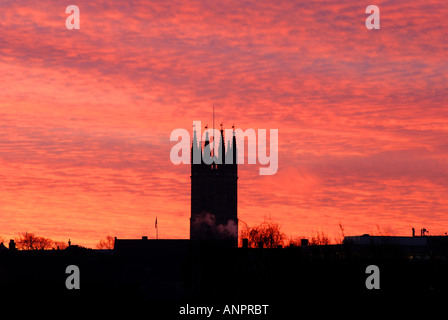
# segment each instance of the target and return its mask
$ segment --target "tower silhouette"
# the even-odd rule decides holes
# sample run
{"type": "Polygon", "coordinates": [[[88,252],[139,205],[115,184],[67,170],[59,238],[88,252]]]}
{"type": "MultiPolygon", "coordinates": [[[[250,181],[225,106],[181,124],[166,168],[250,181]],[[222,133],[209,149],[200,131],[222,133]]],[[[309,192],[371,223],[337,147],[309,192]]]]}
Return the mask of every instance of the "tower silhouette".
{"type": "Polygon", "coordinates": [[[190,236],[190,240],[215,240],[226,241],[231,245],[236,247],[238,238],[237,197],[237,182],[238,178],[237,165],[237,150],[235,132],[233,126],[232,137],[232,143],[228,139],[226,151],[224,139],[224,131],[221,124],[219,139],[218,155],[213,154],[209,134],[207,130],[203,149],[202,145],[202,141],[198,140],[196,128],[193,129],[193,134],[191,158],[191,203],[190,236]]]}

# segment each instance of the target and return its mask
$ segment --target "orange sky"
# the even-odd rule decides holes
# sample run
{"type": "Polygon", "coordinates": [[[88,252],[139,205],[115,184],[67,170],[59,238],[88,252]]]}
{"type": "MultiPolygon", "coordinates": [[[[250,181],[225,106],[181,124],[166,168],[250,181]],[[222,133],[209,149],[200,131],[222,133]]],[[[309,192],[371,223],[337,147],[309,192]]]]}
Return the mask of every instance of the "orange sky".
{"type": "Polygon", "coordinates": [[[189,1],[72,1],[81,11],[81,30],[66,30],[65,6],[58,1],[21,0],[0,2],[0,180],[0,235],[9,238],[26,231],[47,237],[92,247],[108,234],[122,238],[155,237],[154,222],[157,215],[160,238],[189,238],[190,193],[189,165],[172,165],[169,156],[174,143],[169,140],[171,131],[177,128],[191,129],[194,119],[211,124],[211,105],[216,105],[216,123],[223,122],[225,127],[279,129],[279,167],[276,176],[258,176],[259,165],[241,165],[239,171],[239,218],[250,224],[260,223],[267,214],[280,223],[287,236],[308,236],[317,230],[327,232],[332,239],[337,235],[339,222],[344,226],[346,235],[375,233],[378,226],[397,235],[411,235],[411,227],[428,229],[432,235],[448,232],[448,108],[447,103],[448,3],[444,0],[408,1],[251,0],[189,1]],[[365,7],[374,3],[381,8],[381,30],[368,31],[365,26],[365,7]]]}

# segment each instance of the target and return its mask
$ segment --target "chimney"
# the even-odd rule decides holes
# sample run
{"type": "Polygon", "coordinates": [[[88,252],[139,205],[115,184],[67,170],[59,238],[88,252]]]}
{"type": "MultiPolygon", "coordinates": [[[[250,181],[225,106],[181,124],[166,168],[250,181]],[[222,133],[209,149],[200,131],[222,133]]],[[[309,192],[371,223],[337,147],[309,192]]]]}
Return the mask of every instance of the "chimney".
{"type": "Polygon", "coordinates": [[[146,236],[142,236],[142,240],[148,240],[148,237],[146,236]]]}
{"type": "Polygon", "coordinates": [[[308,246],[308,243],[309,245],[308,239],[301,239],[301,246],[308,246]]]}
{"type": "Polygon", "coordinates": [[[16,250],[16,245],[14,241],[14,239],[10,239],[9,245],[9,249],[12,250],[16,250]]]}

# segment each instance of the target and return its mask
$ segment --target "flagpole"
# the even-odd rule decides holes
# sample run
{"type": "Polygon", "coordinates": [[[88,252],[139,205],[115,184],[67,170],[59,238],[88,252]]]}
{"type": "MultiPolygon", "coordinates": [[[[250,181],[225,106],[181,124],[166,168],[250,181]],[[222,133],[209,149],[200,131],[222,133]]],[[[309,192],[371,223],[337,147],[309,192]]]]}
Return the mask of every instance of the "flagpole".
{"type": "Polygon", "coordinates": [[[156,231],[156,239],[158,239],[158,228],[157,219],[157,215],[156,217],[155,225],[156,231]]]}

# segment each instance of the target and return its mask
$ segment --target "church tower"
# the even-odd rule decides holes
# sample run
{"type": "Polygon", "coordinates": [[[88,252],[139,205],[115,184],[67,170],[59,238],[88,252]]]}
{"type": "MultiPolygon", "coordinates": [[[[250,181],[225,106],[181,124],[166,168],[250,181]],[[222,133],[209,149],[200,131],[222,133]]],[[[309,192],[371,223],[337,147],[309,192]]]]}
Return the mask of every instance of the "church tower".
{"type": "Polygon", "coordinates": [[[213,241],[218,240],[222,242],[226,241],[232,246],[236,247],[238,243],[237,193],[237,150],[235,132],[233,128],[232,141],[228,140],[227,145],[227,151],[224,139],[224,132],[221,124],[221,128],[219,137],[213,137],[215,143],[219,143],[218,154],[213,154],[213,149],[208,132],[206,130],[205,137],[204,148],[200,136],[198,141],[196,129],[194,127],[191,155],[191,203],[190,236],[190,240],[202,240],[213,241]],[[211,158],[214,160],[211,164],[207,164],[211,158]],[[195,163],[193,159],[201,159],[195,163]]]}

